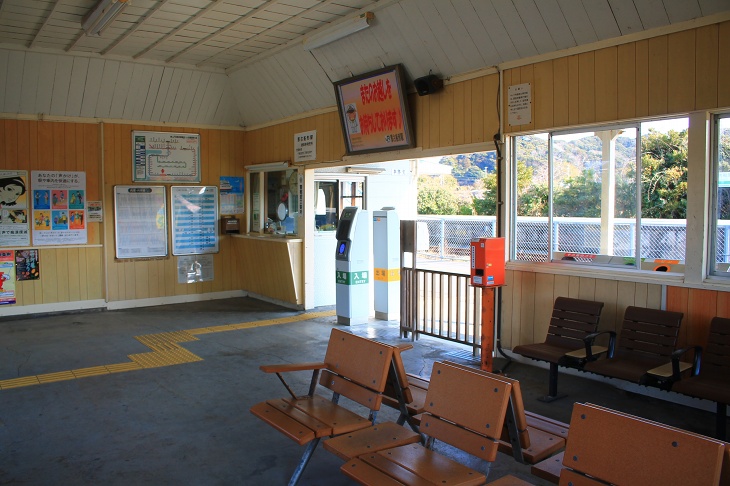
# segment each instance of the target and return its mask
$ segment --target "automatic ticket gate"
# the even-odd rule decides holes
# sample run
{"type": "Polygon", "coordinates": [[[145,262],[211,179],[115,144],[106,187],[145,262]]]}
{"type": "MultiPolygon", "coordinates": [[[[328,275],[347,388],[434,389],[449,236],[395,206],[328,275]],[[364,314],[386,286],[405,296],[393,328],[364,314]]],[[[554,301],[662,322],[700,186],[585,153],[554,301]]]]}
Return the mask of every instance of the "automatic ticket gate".
{"type": "Polygon", "coordinates": [[[371,264],[371,236],[369,216],[368,211],[355,207],[346,207],[342,212],[338,225],[336,236],[337,241],[336,254],[336,311],[338,324],[353,325],[367,323],[370,309],[370,280],[369,276],[371,264]]]}

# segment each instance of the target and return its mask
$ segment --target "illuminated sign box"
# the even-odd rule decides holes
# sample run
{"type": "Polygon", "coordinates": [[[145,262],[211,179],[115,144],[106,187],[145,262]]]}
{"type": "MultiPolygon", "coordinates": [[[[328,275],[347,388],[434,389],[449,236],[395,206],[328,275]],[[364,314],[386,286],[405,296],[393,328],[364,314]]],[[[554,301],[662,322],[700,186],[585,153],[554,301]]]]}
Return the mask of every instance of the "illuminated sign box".
{"type": "Polygon", "coordinates": [[[337,104],[348,155],[387,151],[411,148],[415,146],[405,85],[403,67],[399,64],[342,80],[334,83],[337,104]]]}

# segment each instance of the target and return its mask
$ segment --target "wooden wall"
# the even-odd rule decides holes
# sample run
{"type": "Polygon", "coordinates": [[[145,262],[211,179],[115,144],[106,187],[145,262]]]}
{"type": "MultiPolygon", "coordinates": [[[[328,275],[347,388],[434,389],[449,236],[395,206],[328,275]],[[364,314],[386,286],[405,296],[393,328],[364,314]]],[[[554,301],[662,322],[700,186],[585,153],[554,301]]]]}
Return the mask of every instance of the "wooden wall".
{"type": "Polygon", "coordinates": [[[730,106],[730,21],[648,39],[529,65],[504,71],[504,106],[507,106],[508,86],[530,82],[532,87],[532,123],[524,125],[505,126],[506,133],[530,130],[545,129],[687,112],[696,110],[730,106]]]}
{"type": "MultiPolygon", "coordinates": [[[[100,135],[99,126],[95,124],[10,120],[0,120],[0,167],[9,170],[27,170],[30,179],[32,170],[86,171],[87,200],[101,200],[101,178],[100,135]]],[[[103,237],[101,223],[88,223],[88,244],[79,246],[55,248],[34,247],[39,248],[40,270],[41,276],[40,280],[16,282],[17,306],[104,299],[103,270],[103,237]]]]}
{"type": "Polygon", "coordinates": [[[620,331],[624,310],[630,305],[660,309],[662,301],[662,289],[659,285],[571,276],[508,270],[506,274],[506,285],[502,291],[502,343],[504,347],[510,349],[518,345],[544,341],[549,325],[549,321],[555,298],[562,296],[604,302],[599,326],[600,330],[620,331]]]}
{"type": "MultiPolygon", "coordinates": [[[[231,237],[222,236],[220,242],[220,252],[214,255],[214,281],[189,284],[177,284],[177,258],[170,255],[165,258],[138,260],[115,260],[113,214],[113,189],[115,185],[132,184],[132,147],[131,134],[133,130],[165,131],[199,133],[201,140],[201,185],[219,185],[219,176],[243,176],[243,132],[226,130],[196,129],[139,125],[106,124],[103,129],[105,178],[104,185],[105,226],[104,231],[105,245],[105,255],[108,271],[108,302],[176,296],[235,290],[242,290],[239,277],[241,269],[233,248],[231,237]]],[[[169,205],[170,191],[167,183],[168,219],[170,210],[169,205]]],[[[167,234],[171,252],[172,234],[167,234]]]]}
{"type": "Polygon", "coordinates": [[[680,332],[680,346],[695,345],[706,346],[711,319],[716,316],[723,317],[730,317],[730,293],[710,290],[674,287],[667,287],[667,309],[684,313],[685,317],[680,332]]]}
{"type": "MultiPolygon", "coordinates": [[[[499,128],[499,121],[496,103],[498,92],[499,77],[495,74],[448,85],[439,93],[421,97],[412,94],[409,98],[417,147],[425,149],[454,146],[492,141],[499,128]]],[[[339,160],[346,154],[338,112],[329,112],[311,117],[246,132],[245,156],[246,164],[252,164],[294,160],[294,134],[317,129],[317,162],[329,162],[339,160]]]]}

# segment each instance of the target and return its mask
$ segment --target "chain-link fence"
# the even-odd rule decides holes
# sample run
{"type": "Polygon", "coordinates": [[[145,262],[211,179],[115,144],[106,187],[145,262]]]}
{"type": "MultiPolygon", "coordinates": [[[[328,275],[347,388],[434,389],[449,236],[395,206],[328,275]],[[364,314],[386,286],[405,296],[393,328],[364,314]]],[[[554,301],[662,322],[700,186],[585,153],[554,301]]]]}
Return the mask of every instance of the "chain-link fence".
{"type": "MultiPolygon", "coordinates": [[[[443,260],[468,260],[471,239],[496,236],[496,216],[427,216],[423,215],[417,220],[428,228],[429,249],[419,251],[419,258],[443,260]]],[[[686,245],[686,220],[642,219],[641,224],[641,258],[656,259],[684,260],[686,245]]],[[[606,253],[601,251],[601,222],[599,218],[554,218],[552,230],[556,243],[554,251],[581,254],[595,254],[606,253]]],[[[515,253],[517,261],[549,261],[549,219],[544,217],[519,217],[516,222],[515,235],[516,246],[515,253]]],[[[634,219],[618,219],[614,220],[613,240],[611,256],[635,257],[636,223],[634,219]]],[[[718,221],[716,245],[717,262],[730,262],[730,221],[718,221]]]]}

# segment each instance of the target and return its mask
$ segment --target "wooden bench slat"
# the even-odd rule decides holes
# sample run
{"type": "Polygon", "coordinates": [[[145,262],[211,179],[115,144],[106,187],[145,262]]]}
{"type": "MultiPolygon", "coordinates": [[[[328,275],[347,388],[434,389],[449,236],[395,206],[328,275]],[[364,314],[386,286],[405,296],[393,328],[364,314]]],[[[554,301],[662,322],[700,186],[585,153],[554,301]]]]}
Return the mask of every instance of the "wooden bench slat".
{"type": "Polygon", "coordinates": [[[278,409],[265,402],[261,402],[250,408],[251,413],[258,417],[266,423],[270,425],[300,445],[305,444],[315,439],[315,433],[311,430],[278,409]]]}
{"type": "Polygon", "coordinates": [[[366,455],[367,461],[358,458],[351,460],[342,466],[340,470],[347,476],[361,484],[365,485],[380,486],[401,486],[405,485],[420,486],[433,486],[432,482],[424,480],[411,472],[399,466],[376,454],[366,455]]]}
{"type": "Polygon", "coordinates": [[[421,423],[421,430],[425,435],[436,437],[441,441],[448,443],[488,462],[493,462],[496,458],[499,443],[494,439],[485,435],[484,433],[475,433],[428,414],[424,414],[421,423]]]}
{"type": "Polygon", "coordinates": [[[258,368],[265,373],[278,373],[298,371],[311,371],[319,369],[324,369],[326,366],[324,362],[310,362],[306,363],[291,363],[267,365],[262,365],[258,368]]]}
{"type": "Polygon", "coordinates": [[[361,455],[404,445],[420,442],[420,434],[392,422],[385,422],[360,430],[356,433],[342,435],[326,440],[323,444],[324,448],[346,461],[361,455]]]}
{"type": "Polygon", "coordinates": [[[320,382],[325,386],[335,392],[347,397],[352,400],[372,410],[376,410],[380,408],[382,401],[382,394],[364,387],[346,379],[327,370],[323,370],[320,382]]]}
{"type": "MultiPolygon", "coordinates": [[[[583,475],[570,470],[571,469],[563,469],[561,472],[560,477],[558,482],[559,486],[606,486],[606,483],[592,479],[583,475]]],[[[652,484],[651,482],[646,484],[652,484]]]]}
{"type": "Polygon", "coordinates": [[[560,480],[562,470],[564,469],[563,462],[564,450],[531,466],[531,474],[535,476],[553,483],[558,484],[560,480]]]}
{"type": "MultiPolygon", "coordinates": [[[[434,484],[462,485],[467,486],[485,484],[486,476],[443,455],[415,444],[379,452],[375,454],[395,463],[434,484]]],[[[363,459],[369,461],[368,456],[363,459]]]]}
{"type": "MultiPolygon", "coordinates": [[[[365,417],[363,417],[320,396],[300,399],[282,399],[282,401],[289,403],[314,423],[318,422],[327,426],[315,431],[317,437],[322,437],[330,435],[337,435],[354,431],[370,426],[371,422],[365,417]]],[[[306,419],[297,414],[297,420],[306,420],[306,419]]]]}
{"type": "MultiPolygon", "coordinates": [[[[563,437],[528,426],[527,433],[529,434],[531,446],[522,448],[523,459],[529,464],[534,464],[543,460],[555,454],[565,447],[566,441],[563,437]]],[[[507,437],[499,441],[499,450],[504,453],[512,455],[512,446],[507,437]]]]}
{"type": "Polygon", "coordinates": [[[528,425],[533,428],[538,429],[563,438],[567,439],[568,436],[569,424],[564,423],[526,410],[525,414],[528,425]]]}

